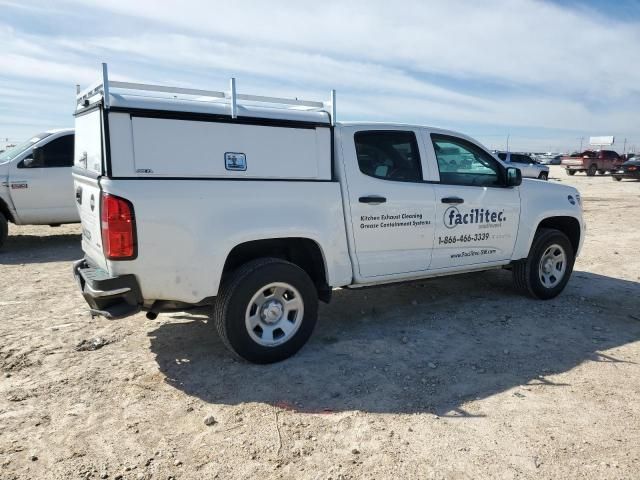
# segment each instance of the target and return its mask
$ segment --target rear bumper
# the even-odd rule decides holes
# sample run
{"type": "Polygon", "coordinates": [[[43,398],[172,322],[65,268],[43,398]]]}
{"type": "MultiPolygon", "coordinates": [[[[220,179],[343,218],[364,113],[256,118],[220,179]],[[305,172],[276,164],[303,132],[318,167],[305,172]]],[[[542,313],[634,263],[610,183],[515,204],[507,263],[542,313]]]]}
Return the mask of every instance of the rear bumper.
{"type": "Polygon", "coordinates": [[[97,267],[91,266],[84,258],[75,262],[73,266],[73,273],[85,300],[88,304],[92,315],[99,315],[109,319],[123,318],[135,314],[141,310],[143,301],[138,283],[134,275],[111,276],[105,271],[97,267]]]}

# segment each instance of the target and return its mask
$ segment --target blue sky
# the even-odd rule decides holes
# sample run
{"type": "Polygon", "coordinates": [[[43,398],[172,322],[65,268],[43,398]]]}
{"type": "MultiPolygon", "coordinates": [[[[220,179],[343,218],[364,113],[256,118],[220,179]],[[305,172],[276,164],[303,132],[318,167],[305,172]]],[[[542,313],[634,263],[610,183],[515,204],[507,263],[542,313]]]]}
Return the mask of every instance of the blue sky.
{"type": "Polygon", "coordinates": [[[338,119],[406,122],[446,127],[472,135],[490,147],[504,148],[508,134],[512,149],[551,151],[577,149],[582,136],[616,135],[616,149],[622,152],[623,140],[640,151],[640,1],[606,1],[460,0],[453,2],[355,0],[351,1],[206,1],[104,0],[40,2],[0,0],[0,139],[19,140],[45,128],[73,125],[75,83],[85,86],[98,79],[100,62],[108,61],[113,78],[218,90],[226,89],[229,77],[236,76],[240,92],[325,99],[331,87],[338,90],[338,119]]]}

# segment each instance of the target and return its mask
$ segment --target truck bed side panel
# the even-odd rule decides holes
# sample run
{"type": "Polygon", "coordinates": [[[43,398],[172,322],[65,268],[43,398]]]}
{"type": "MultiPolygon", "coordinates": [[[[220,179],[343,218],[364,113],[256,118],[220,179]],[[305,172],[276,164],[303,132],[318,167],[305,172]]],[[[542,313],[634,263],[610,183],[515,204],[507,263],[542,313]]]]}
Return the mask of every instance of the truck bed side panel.
{"type": "Polygon", "coordinates": [[[347,248],[340,191],[338,182],[199,180],[111,180],[103,178],[100,183],[104,191],[130,200],[134,207],[137,221],[138,257],[133,261],[107,262],[108,271],[114,275],[131,273],[139,276],[144,299],[174,300],[193,303],[217,294],[221,272],[228,254],[235,246],[244,242],[266,238],[303,237],[315,241],[320,247],[326,263],[328,281],[331,286],[342,286],[351,282],[352,274],[347,248]]]}

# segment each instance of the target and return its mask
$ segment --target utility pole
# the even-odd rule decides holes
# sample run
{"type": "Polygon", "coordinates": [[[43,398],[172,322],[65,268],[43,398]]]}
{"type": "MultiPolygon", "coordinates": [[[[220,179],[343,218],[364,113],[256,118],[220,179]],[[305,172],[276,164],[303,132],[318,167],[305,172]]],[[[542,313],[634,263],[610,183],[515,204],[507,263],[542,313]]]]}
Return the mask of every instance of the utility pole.
{"type": "Polygon", "coordinates": [[[509,152],[509,144],[510,134],[507,134],[506,145],[506,151],[509,152]]]}
{"type": "Polygon", "coordinates": [[[582,148],[584,139],[584,136],[579,137],[577,138],[581,141],[580,142],[579,152],[582,152],[582,148]]]}
{"type": "Polygon", "coordinates": [[[626,150],[627,138],[624,139],[623,148],[623,154],[627,153],[626,152],[626,150]]]}

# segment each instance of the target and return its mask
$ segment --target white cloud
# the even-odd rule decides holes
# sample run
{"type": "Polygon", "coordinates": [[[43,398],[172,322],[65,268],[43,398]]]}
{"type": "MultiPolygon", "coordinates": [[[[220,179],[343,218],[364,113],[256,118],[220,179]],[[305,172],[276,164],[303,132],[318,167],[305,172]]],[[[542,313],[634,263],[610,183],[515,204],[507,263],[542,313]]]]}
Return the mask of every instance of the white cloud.
{"type": "MultiPolygon", "coordinates": [[[[329,88],[338,88],[339,114],[342,118],[406,121],[485,131],[494,124],[497,137],[514,129],[559,129],[556,139],[567,142],[573,138],[567,129],[592,134],[619,134],[640,139],[636,119],[640,106],[640,65],[629,54],[640,51],[640,24],[606,19],[596,14],[532,0],[462,1],[441,3],[412,0],[397,2],[368,1],[307,3],[288,1],[181,2],[180,8],[170,2],[115,0],[109,2],[68,0],[55,6],[60,10],[86,16],[82,24],[103,26],[77,32],[61,26],[50,33],[22,32],[0,25],[2,76],[68,85],[89,83],[97,78],[99,61],[108,60],[115,77],[216,89],[226,88],[225,78],[236,75],[241,90],[272,95],[325,97],[329,88]],[[128,26],[119,28],[119,20],[126,17],[128,26]]],[[[537,141],[523,136],[521,149],[537,141]]],[[[35,4],[26,4],[27,11],[39,11],[35,4]]]]}
{"type": "Polygon", "coordinates": [[[442,74],[468,79],[489,79],[502,83],[515,83],[535,86],[544,85],[570,92],[581,91],[599,95],[604,91],[620,95],[640,91],[640,67],[632,65],[614,83],[612,74],[630,62],[629,53],[640,49],[640,29],[635,25],[578,12],[540,1],[522,0],[461,0],[454,2],[359,0],[348,2],[330,0],[322,2],[274,1],[264,2],[245,0],[212,3],[205,0],[194,0],[180,9],[170,2],[115,0],[108,2],[89,0],[95,7],[156,20],[199,34],[229,39],[230,43],[242,45],[278,46],[304,52],[323,53],[340,58],[352,58],[424,72],[442,74]]]}

